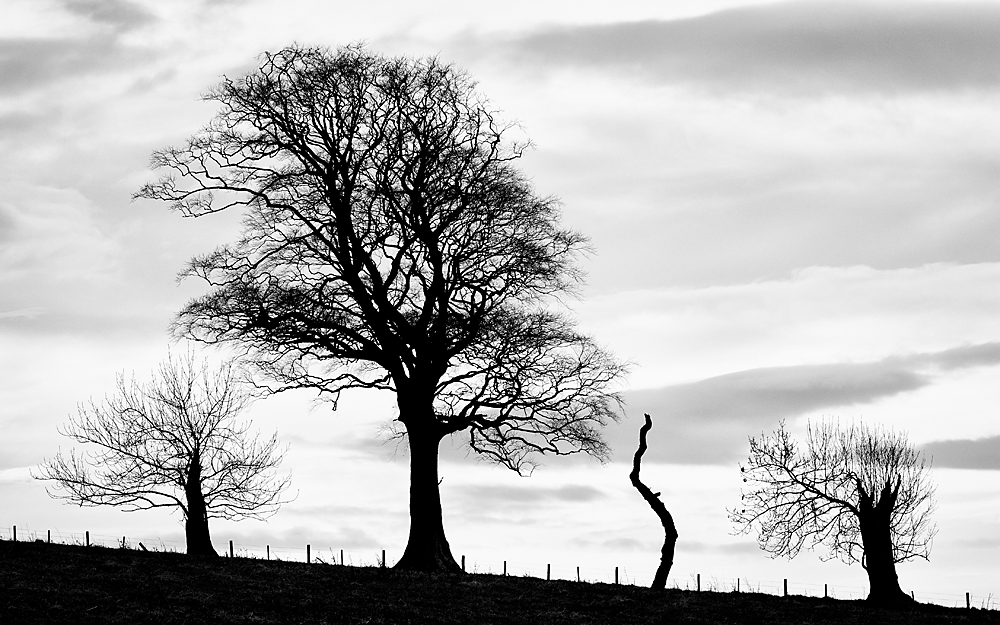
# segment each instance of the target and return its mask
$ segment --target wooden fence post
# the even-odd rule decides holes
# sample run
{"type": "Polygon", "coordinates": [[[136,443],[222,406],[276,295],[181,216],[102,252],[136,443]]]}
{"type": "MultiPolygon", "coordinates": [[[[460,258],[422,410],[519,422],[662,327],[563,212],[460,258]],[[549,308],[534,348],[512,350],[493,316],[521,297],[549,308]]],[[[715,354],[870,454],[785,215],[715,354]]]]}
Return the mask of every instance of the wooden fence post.
{"type": "Polygon", "coordinates": [[[16,524],[13,527],[13,532],[12,537],[13,535],[13,541],[16,542],[17,540],[16,524]]]}
{"type": "Polygon", "coordinates": [[[576,568],[577,577],[577,581],[580,582],[580,568],[578,565],[576,568]]]}
{"type": "Polygon", "coordinates": [[[783,582],[784,590],[784,596],[787,597],[788,595],[788,582],[787,578],[784,578],[783,582]]]}
{"type": "Polygon", "coordinates": [[[312,562],[311,561],[311,545],[307,543],[306,548],[306,554],[307,558],[306,560],[307,564],[312,562]]]}
{"type": "Polygon", "coordinates": [[[461,558],[461,567],[463,572],[465,572],[466,571],[465,556],[466,555],[462,555],[461,558]]]}
{"type": "Polygon", "coordinates": [[[47,543],[51,543],[51,530],[47,530],[47,543]]]}
{"type": "Polygon", "coordinates": [[[86,531],[85,534],[85,543],[88,548],[90,545],[90,536],[89,531],[86,531]]]}
{"type": "Polygon", "coordinates": [[[503,576],[507,576],[507,562],[505,559],[503,562],[503,576]]]}
{"type": "Polygon", "coordinates": [[[824,587],[824,598],[828,598],[828,586],[825,582],[824,587]]]}
{"type": "Polygon", "coordinates": [[[970,593],[969,592],[965,592],[966,596],[967,609],[971,609],[970,593]]]}
{"type": "Polygon", "coordinates": [[[546,580],[550,582],[551,576],[551,563],[547,564],[547,571],[546,580]]]}
{"type": "Polygon", "coordinates": [[[344,564],[344,551],[342,548],[340,551],[340,563],[342,567],[344,564]]]}
{"type": "Polygon", "coordinates": [[[700,591],[701,589],[700,578],[700,573],[698,573],[697,576],[697,591],[701,592],[700,591]]]}
{"type": "Polygon", "coordinates": [[[740,591],[740,580],[741,579],[737,578],[737,585],[736,590],[738,594],[740,591]]]}
{"type": "Polygon", "coordinates": [[[381,565],[384,569],[386,566],[386,565],[385,549],[382,550],[382,556],[381,565]]]}
{"type": "Polygon", "coordinates": [[[615,570],[615,585],[618,585],[619,581],[618,568],[616,565],[615,570]]]}
{"type": "Polygon", "coordinates": [[[266,545],[266,556],[267,560],[270,560],[270,554],[269,545],[266,545]]]}

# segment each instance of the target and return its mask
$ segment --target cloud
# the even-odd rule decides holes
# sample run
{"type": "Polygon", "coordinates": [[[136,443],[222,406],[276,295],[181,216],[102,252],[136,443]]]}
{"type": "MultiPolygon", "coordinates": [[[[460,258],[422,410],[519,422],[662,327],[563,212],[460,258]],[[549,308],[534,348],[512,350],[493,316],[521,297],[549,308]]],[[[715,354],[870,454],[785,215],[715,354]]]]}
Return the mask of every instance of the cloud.
{"type": "Polygon", "coordinates": [[[157,21],[156,17],[145,8],[127,0],[61,0],[60,4],[65,11],[102,28],[94,29],[73,19],[77,27],[72,37],[14,37],[0,40],[0,96],[12,96],[65,79],[107,73],[133,66],[152,57],[148,50],[123,43],[121,35],[157,21]]]}
{"type": "Polygon", "coordinates": [[[788,2],[731,9],[687,19],[548,28],[505,42],[512,59],[528,66],[586,66],[617,73],[630,73],[660,83],[693,83],[724,90],[784,90],[809,93],[840,91],[887,92],[993,88],[1000,86],[1000,6],[989,3],[873,3],[825,2],[788,2]]]}
{"type": "Polygon", "coordinates": [[[677,550],[682,552],[703,553],[715,552],[730,555],[754,555],[760,553],[760,548],[756,542],[745,542],[717,544],[689,540],[677,542],[677,550]]]}
{"type": "Polygon", "coordinates": [[[33,319],[45,313],[45,308],[35,308],[29,308],[5,311],[0,311],[0,319],[33,319]]]}
{"type": "MultiPolygon", "coordinates": [[[[99,227],[95,215],[98,209],[81,193],[74,189],[67,189],[5,181],[4,196],[0,200],[0,284],[19,283],[30,290],[31,282],[76,282],[81,280],[96,281],[117,271],[117,260],[120,244],[99,227]]],[[[30,300],[31,298],[8,293],[0,297],[0,306],[11,301],[30,300]]]]}
{"type": "Polygon", "coordinates": [[[150,56],[146,51],[121,44],[113,37],[94,37],[81,39],[20,38],[0,40],[0,96],[13,96],[64,79],[105,73],[132,66],[150,56]]]}
{"type": "Polygon", "coordinates": [[[589,485],[569,484],[558,487],[505,486],[492,486],[464,485],[458,488],[462,491],[463,501],[476,502],[476,507],[487,506],[507,506],[513,503],[531,503],[564,502],[575,503],[595,501],[601,499],[606,496],[603,492],[589,485]]]}
{"type": "Polygon", "coordinates": [[[935,441],[922,446],[923,453],[932,460],[932,465],[936,467],[970,469],[1000,470],[1000,435],[977,439],[964,439],[935,441]]]}
{"type": "Polygon", "coordinates": [[[1000,363],[1000,341],[976,345],[959,347],[935,353],[918,354],[906,359],[918,365],[922,364],[939,367],[944,370],[952,370],[980,366],[988,366],[1000,363]]]}
{"type": "Polygon", "coordinates": [[[936,372],[1000,364],[1000,343],[986,343],[934,352],[892,357],[869,363],[841,363],[761,368],[737,372],[690,383],[624,393],[630,418],[606,430],[617,461],[629,461],[637,443],[636,434],[643,412],[652,415],[654,426],[649,436],[649,450],[644,459],[655,462],[721,464],[738,460],[744,455],[747,437],[773,427],[780,421],[822,409],[864,405],[891,396],[919,389],[932,383],[936,372]]]}
{"type": "Polygon", "coordinates": [[[65,9],[74,14],[88,19],[93,22],[111,27],[117,31],[129,31],[139,28],[155,21],[155,16],[145,8],[133,2],[126,0],[63,0],[61,4],[65,9]]]}
{"type": "Polygon", "coordinates": [[[33,479],[30,473],[34,466],[17,466],[19,467],[4,468],[0,470],[0,483],[5,482],[32,482],[33,479]]]}
{"type": "Polygon", "coordinates": [[[927,367],[942,371],[957,364],[990,358],[997,341],[996,311],[1000,305],[1000,262],[963,265],[948,263],[889,270],[866,267],[811,267],[777,278],[747,283],[696,288],[652,288],[589,298],[579,306],[585,331],[607,342],[617,353],[638,363],[630,380],[633,388],[652,388],[704,379],[728,372],[810,363],[873,362],[910,351],[908,367],[927,367]]]}
{"type": "Polygon", "coordinates": [[[601,545],[603,548],[619,551],[651,551],[650,545],[633,538],[621,537],[605,540],[601,545]]]}

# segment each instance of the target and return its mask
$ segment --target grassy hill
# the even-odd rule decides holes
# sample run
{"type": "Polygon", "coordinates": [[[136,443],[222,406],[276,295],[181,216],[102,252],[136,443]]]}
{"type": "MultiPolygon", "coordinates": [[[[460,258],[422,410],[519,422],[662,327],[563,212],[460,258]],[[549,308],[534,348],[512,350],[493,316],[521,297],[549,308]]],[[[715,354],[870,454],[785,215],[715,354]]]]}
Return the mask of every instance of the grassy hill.
{"type": "Polygon", "coordinates": [[[206,561],[179,554],[26,542],[0,542],[0,624],[23,623],[452,623],[499,624],[602,623],[738,623],[775,625],[809,623],[853,624],[1000,623],[1000,612],[925,606],[902,612],[870,609],[864,602],[814,598],[672,590],[653,592],[647,588],[487,575],[427,575],[380,569],[235,558],[206,561]]]}

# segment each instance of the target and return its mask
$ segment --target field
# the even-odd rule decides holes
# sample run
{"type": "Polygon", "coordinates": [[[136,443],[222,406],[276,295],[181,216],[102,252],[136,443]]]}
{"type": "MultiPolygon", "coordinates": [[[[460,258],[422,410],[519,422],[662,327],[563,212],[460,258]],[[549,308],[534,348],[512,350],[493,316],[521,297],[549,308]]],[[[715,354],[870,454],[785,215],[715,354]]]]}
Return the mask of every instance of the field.
{"type": "Polygon", "coordinates": [[[1000,623],[1000,612],[923,605],[907,611],[876,610],[859,601],[733,593],[668,590],[655,593],[647,588],[488,575],[431,575],[399,572],[385,569],[232,558],[204,561],[181,554],[26,542],[0,542],[0,623],[371,623],[532,623],[616,623],[737,623],[777,625],[799,623],[835,623],[839,625],[879,623],[1000,623]]]}

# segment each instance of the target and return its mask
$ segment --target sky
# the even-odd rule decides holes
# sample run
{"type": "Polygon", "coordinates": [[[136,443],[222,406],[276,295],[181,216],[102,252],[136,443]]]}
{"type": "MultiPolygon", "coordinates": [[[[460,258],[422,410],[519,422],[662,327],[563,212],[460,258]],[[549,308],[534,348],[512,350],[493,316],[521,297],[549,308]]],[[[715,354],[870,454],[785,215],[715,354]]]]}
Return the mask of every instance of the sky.
{"type": "MultiPolygon", "coordinates": [[[[535,145],[519,165],[540,194],[560,197],[565,225],[589,235],[594,252],[582,261],[589,282],[571,306],[581,328],[632,365],[622,422],[608,427],[612,462],[550,458],[528,479],[468,456],[459,439],[445,442],[441,470],[445,525],[455,556],[467,555],[469,569],[541,574],[551,562],[554,576],[610,580],[617,565],[631,582],[648,584],[656,567],[663,530],[627,479],[643,411],[655,420],[642,476],[672,511],[680,536],[670,585],[743,583],[773,591],[788,577],[791,591],[816,594],[826,582],[843,596],[862,596],[865,572],[805,551],[794,560],[768,558],[750,536],[735,536],[725,512],[740,500],[738,464],[748,453],[747,439],[785,423],[799,437],[810,419],[861,421],[902,431],[933,460],[938,531],[929,560],[899,565],[900,585],[926,599],[950,604],[1000,593],[1000,419],[1000,1],[627,1],[575,5],[539,0],[489,5],[462,2],[214,0],[6,0],[0,35],[0,507],[0,529],[135,537],[167,546],[183,544],[177,515],[74,507],[52,499],[28,471],[71,443],[56,431],[80,402],[112,392],[118,371],[144,376],[173,348],[166,329],[176,311],[204,287],[175,278],[188,260],[236,237],[240,214],[185,219],[157,202],[129,198],[157,174],[147,167],[152,150],[181,143],[210,120],[215,108],[199,97],[222,79],[252,71],[262,53],[293,44],[335,46],[361,40],[385,55],[437,56],[468,71],[494,106],[523,129],[535,145]]],[[[266,544],[293,558],[344,551],[356,562],[372,562],[384,548],[390,563],[402,553],[408,528],[406,453],[379,433],[394,416],[393,398],[362,390],[344,398],[336,412],[303,393],[260,400],[249,413],[257,428],[286,442],[296,498],[267,522],[213,523],[215,542],[258,554],[266,544]]]]}

